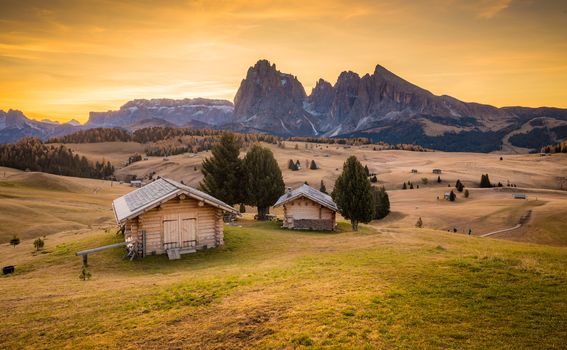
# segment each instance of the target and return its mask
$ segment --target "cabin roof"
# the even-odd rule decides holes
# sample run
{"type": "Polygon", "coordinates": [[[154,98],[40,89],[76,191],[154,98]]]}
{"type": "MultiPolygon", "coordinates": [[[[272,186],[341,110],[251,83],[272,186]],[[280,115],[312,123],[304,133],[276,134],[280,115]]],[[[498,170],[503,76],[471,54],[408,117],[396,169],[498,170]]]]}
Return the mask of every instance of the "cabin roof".
{"type": "Polygon", "coordinates": [[[113,207],[117,223],[121,223],[130,218],[136,217],[147,210],[151,209],[181,194],[185,194],[190,197],[204,202],[213,206],[232,213],[238,213],[235,209],[218,199],[203,192],[170,179],[161,178],[112,201],[113,207]]]}
{"type": "Polygon", "coordinates": [[[274,205],[274,207],[280,206],[286,203],[303,196],[324,206],[334,211],[338,211],[338,207],[330,196],[316,189],[309,186],[310,185],[303,184],[303,185],[282,195],[274,205]]]}

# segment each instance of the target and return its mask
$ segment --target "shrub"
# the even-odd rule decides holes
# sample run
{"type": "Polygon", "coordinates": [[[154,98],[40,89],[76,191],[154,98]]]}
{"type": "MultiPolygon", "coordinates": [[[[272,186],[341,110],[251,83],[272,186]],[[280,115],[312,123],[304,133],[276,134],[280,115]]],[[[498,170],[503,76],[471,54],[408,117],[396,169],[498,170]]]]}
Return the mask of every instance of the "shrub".
{"type": "Polygon", "coordinates": [[[16,245],[20,244],[20,239],[15,235],[14,234],[12,239],[11,239],[9,243],[15,248],[16,245]]]}
{"type": "Polygon", "coordinates": [[[424,177],[422,178],[421,179],[422,184],[428,184],[428,178],[424,177]]]}
{"type": "Polygon", "coordinates": [[[34,246],[37,251],[38,251],[44,247],[44,240],[40,238],[37,238],[33,243],[34,246]]]}
{"type": "Polygon", "coordinates": [[[465,198],[469,198],[469,196],[470,194],[468,189],[467,188],[464,192],[464,196],[465,198]]]}

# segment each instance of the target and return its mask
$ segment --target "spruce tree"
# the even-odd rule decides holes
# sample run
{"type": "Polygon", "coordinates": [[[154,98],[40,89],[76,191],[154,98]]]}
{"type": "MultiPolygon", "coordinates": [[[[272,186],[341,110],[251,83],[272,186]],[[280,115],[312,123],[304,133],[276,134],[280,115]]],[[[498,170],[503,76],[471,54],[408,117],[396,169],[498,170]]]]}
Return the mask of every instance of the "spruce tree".
{"type": "Polygon", "coordinates": [[[357,231],[359,222],[367,223],[371,221],[374,216],[375,207],[372,189],[364,168],[355,156],[351,156],[345,161],[341,175],[337,178],[334,189],[332,193],[332,197],[344,218],[351,220],[352,230],[357,231]]]}
{"type": "Polygon", "coordinates": [[[321,180],[320,187],[320,192],[327,194],[326,186],[325,185],[323,180],[321,180]]]}
{"type": "Polygon", "coordinates": [[[452,202],[456,200],[456,196],[454,192],[453,193],[452,189],[449,195],[449,200],[452,201],[452,202]]]}
{"type": "Polygon", "coordinates": [[[407,186],[405,182],[404,181],[402,188],[404,190],[408,189],[407,188],[407,186]]]}
{"type": "Polygon", "coordinates": [[[464,188],[464,186],[460,180],[459,178],[456,183],[455,188],[460,192],[462,192],[464,188]]]}
{"type": "Polygon", "coordinates": [[[439,175],[437,181],[439,183],[441,183],[441,179],[439,175]]]}
{"type": "Polygon", "coordinates": [[[419,219],[417,221],[415,226],[418,228],[422,228],[423,226],[423,222],[421,217],[419,217],[419,219]]]}
{"type": "Polygon", "coordinates": [[[488,188],[492,187],[491,183],[490,182],[488,174],[484,174],[481,176],[480,187],[481,188],[488,188]]]}
{"type": "Polygon", "coordinates": [[[311,159],[310,168],[312,170],[317,170],[318,168],[318,167],[313,159],[312,161],[311,159]]]}
{"type": "Polygon", "coordinates": [[[224,133],[221,138],[219,143],[212,148],[212,156],[204,160],[202,164],[202,172],[204,177],[200,184],[201,189],[205,192],[221,200],[230,205],[243,202],[244,198],[244,192],[242,191],[244,174],[242,167],[242,161],[239,157],[240,149],[240,144],[236,136],[231,133],[224,133]]]}
{"type": "Polygon", "coordinates": [[[385,217],[389,214],[390,210],[390,204],[389,197],[383,186],[381,187],[372,187],[375,204],[375,212],[374,219],[381,219],[385,217]]]}
{"type": "Polygon", "coordinates": [[[244,187],[246,191],[246,199],[245,203],[257,207],[259,220],[265,220],[269,213],[269,209],[285,191],[285,187],[280,169],[277,162],[274,157],[272,151],[255,143],[247,153],[244,159],[244,168],[246,175],[246,183],[244,187]]]}

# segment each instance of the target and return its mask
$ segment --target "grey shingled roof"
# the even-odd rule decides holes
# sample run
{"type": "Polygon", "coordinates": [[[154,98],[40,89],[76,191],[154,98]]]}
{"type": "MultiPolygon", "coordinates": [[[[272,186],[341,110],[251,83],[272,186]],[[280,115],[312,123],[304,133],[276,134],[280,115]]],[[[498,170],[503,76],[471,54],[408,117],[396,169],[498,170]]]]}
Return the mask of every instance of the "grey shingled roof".
{"type": "Polygon", "coordinates": [[[237,213],[235,209],[218,199],[203,192],[170,179],[161,178],[153,182],[114,200],[113,205],[116,220],[119,224],[130,218],[135,217],[147,210],[151,209],[166,201],[183,193],[195,199],[203,201],[208,204],[230,212],[237,213]]]}
{"type": "Polygon", "coordinates": [[[274,205],[275,208],[295,199],[303,196],[312,200],[334,211],[339,211],[337,206],[330,196],[316,189],[309,186],[310,185],[303,184],[303,185],[293,190],[282,195],[274,205]]]}

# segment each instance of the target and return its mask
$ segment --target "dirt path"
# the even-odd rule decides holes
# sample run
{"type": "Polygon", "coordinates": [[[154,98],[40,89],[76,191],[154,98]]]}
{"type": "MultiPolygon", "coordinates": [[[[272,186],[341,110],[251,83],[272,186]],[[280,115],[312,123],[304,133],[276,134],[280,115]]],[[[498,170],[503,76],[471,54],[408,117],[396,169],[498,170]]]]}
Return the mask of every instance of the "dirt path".
{"type": "Polygon", "coordinates": [[[506,232],[510,231],[515,230],[521,227],[529,221],[531,217],[532,211],[530,208],[520,219],[519,222],[516,226],[509,228],[499,230],[480,235],[480,237],[485,237],[500,233],[506,232]]]}

